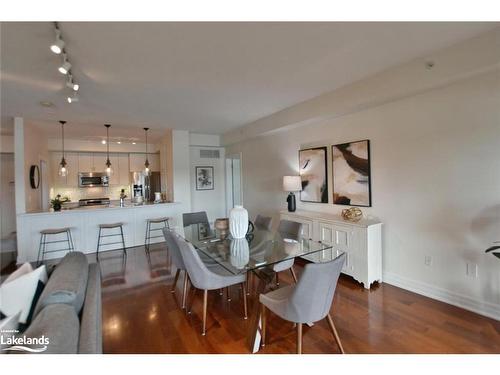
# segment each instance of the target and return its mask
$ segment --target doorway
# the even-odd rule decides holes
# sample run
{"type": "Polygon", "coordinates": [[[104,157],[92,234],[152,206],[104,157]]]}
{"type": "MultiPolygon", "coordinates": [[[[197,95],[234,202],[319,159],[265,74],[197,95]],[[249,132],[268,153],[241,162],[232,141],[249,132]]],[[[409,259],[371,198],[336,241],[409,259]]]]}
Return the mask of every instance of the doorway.
{"type": "Polygon", "coordinates": [[[226,204],[229,216],[229,211],[236,205],[243,205],[242,178],[242,167],[241,154],[235,154],[233,155],[228,155],[226,158],[226,204]]]}

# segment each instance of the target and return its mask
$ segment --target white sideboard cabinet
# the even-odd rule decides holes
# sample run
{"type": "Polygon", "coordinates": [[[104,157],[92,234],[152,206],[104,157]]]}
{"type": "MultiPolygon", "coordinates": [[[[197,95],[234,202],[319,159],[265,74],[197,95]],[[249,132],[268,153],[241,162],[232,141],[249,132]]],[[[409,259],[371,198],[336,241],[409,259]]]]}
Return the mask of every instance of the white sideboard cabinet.
{"type": "MultiPolygon", "coordinates": [[[[359,282],[363,284],[366,289],[370,288],[371,283],[375,281],[382,282],[382,223],[375,220],[367,219],[363,219],[357,222],[351,222],[343,220],[340,216],[303,210],[299,210],[294,212],[281,211],[279,216],[283,219],[299,222],[303,224],[302,231],[303,238],[308,238],[328,244],[346,253],[346,260],[342,272],[352,277],[359,282]]],[[[309,259],[305,255],[304,259],[309,259]]]]}

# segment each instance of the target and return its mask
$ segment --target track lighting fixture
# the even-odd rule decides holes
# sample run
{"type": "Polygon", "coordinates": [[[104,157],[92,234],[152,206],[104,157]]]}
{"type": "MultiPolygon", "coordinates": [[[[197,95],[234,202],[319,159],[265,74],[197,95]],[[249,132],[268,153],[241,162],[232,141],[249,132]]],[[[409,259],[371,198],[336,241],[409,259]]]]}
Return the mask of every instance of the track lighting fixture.
{"type": "Polygon", "coordinates": [[[75,93],[71,96],[68,96],[67,99],[68,103],[75,103],[79,101],[79,97],[78,97],[76,92],[73,92],[75,93]]]}
{"type": "Polygon", "coordinates": [[[67,53],[65,47],[65,43],[62,38],[61,33],[58,22],[53,22],[56,37],[55,42],[50,45],[51,51],[56,54],[62,54],[62,64],[58,67],[58,71],[62,74],[67,76],[66,85],[71,91],[72,89],[72,94],[69,94],[66,99],[68,103],[75,103],[79,101],[79,97],[76,95],[80,87],[75,81],[71,70],[72,66],[68,59],[67,53]]]}
{"type": "Polygon", "coordinates": [[[51,51],[56,54],[61,54],[63,51],[65,43],[61,38],[61,33],[56,23],[55,27],[56,39],[54,43],[50,46],[51,51]]]}

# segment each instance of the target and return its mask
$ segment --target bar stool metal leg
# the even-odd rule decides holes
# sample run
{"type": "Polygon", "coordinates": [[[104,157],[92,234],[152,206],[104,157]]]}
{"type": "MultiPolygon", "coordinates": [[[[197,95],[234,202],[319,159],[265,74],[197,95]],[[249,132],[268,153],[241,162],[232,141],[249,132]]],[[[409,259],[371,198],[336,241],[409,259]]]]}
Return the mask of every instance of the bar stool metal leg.
{"type": "Polygon", "coordinates": [[[40,237],[39,248],[37,259],[37,266],[41,265],[40,264],[40,256],[42,253],[42,248],[44,240],[45,234],[42,233],[40,237]]]}
{"type": "Polygon", "coordinates": [[[99,228],[98,240],[97,244],[96,255],[96,259],[98,260],[100,244],[101,236],[101,232],[102,228],[99,228]]]}
{"type": "Polygon", "coordinates": [[[70,241],[70,245],[71,251],[74,251],[74,244],[71,231],[69,228],[68,231],[70,241]]]}
{"type": "Polygon", "coordinates": [[[147,253],[149,253],[149,249],[150,235],[150,230],[151,224],[149,220],[147,222],[145,237],[145,249],[147,253]]]}
{"type": "Polygon", "coordinates": [[[122,241],[122,246],[123,246],[122,248],[125,255],[127,254],[126,251],[125,241],[124,240],[123,227],[124,226],[120,225],[120,229],[122,241]]]}

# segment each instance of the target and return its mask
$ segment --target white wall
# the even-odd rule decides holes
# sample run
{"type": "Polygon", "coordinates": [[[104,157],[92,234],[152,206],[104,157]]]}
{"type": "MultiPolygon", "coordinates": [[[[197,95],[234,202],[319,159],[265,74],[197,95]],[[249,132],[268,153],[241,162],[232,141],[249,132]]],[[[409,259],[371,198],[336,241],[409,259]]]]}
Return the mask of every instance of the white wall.
{"type": "Polygon", "coordinates": [[[8,135],[1,135],[0,133],[0,152],[3,153],[13,153],[14,151],[14,136],[8,135]]]}
{"type": "MultiPolygon", "coordinates": [[[[191,189],[191,209],[193,212],[206,211],[210,222],[213,222],[216,218],[226,217],[225,182],[225,157],[224,148],[218,147],[190,146],[190,167],[191,189]],[[195,170],[196,166],[211,166],[214,170],[214,190],[196,190],[196,181],[195,170]],[[200,158],[200,149],[218,149],[221,157],[217,159],[209,158],[200,158]]],[[[197,144],[203,144],[199,138],[197,144]]]]}
{"type": "MultiPolygon", "coordinates": [[[[444,87],[312,125],[303,126],[243,141],[226,148],[227,153],[242,152],[244,202],[252,217],[258,213],[271,214],[278,220],[278,211],[286,208],[286,193],[281,191],[282,175],[298,174],[298,150],[307,146],[328,145],[369,138],[371,145],[372,191],[373,208],[362,209],[364,214],[378,217],[384,224],[383,249],[384,281],[500,319],[500,261],[483,251],[495,240],[500,240],[500,71],[495,70],[444,87]],[[478,278],[466,276],[466,262],[478,264],[478,278]],[[424,255],[433,256],[432,267],[424,266],[424,255]]],[[[345,206],[329,204],[314,204],[298,202],[298,208],[338,214],[345,206]]],[[[331,155],[329,149],[329,193],[331,202],[331,155]]]]}

